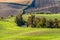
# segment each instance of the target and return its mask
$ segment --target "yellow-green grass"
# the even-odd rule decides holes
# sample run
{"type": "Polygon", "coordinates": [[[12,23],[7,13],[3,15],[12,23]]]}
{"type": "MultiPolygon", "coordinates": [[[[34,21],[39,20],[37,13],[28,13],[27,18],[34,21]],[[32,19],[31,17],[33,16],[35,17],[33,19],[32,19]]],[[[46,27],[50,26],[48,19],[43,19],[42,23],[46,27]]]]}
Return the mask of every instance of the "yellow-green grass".
{"type": "MultiPolygon", "coordinates": [[[[31,27],[28,28],[18,27],[15,22],[12,22],[11,19],[15,20],[14,19],[16,18],[11,18],[9,19],[8,17],[8,21],[0,21],[0,40],[60,40],[60,29],[58,28],[59,29],[55,28],[54,29],[48,28],[29,28],[31,27]],[[10,21],[9,22],[9,20],[10,20],[10,21]]],[[[38,14],[35,16],[39,15],[40,16],[44,16],[44,17],[48,16],[49,19],[49,17],[52,19],[54,19],[56,16],[59,20],[60,16],[59,18],[60,14],[52,14],[54,15],[51,14],[46,15],[48,14],[38,14]],[[47,15],[51,15],[49,16],[47,15]]],[[[26,20],[29,15],[26,14],[22,16],[24,17],[25,21],[26,20]],[[25,18],[26,18],[26,19],[25,19],[25,18]]]]}
{"type": "MultiPolygon", "coordinates": [[[[41,18],[42,17],[44,17],[48,19],[52,19],[52,20],[56,18],[59,20],[60,20],[60,14],[32,14],[34,15],[41,18]]],[[[23,16],[24,20],[27,20],[28,17],[32,15],[30,14],[26,14],[24,15],[23,16]]]]}
{"type": "MultiPolygon", "coordinates": [[[[52,20],[56,18],[59,20],[60,20],[60,14],[32,14],[35,15],[37,17],[41,17],[39,18],[44,17],[47,19],[52,19],[52,20]]],[[[9,17],[6,19],[4,20],[7,21],[14,22],[15,20],[15,16],[13,17],[9,17]]],[[[23,14],[23,19],[26,20],[27,20],[30,15],[31,17],[31,14],[23,14]]]]}

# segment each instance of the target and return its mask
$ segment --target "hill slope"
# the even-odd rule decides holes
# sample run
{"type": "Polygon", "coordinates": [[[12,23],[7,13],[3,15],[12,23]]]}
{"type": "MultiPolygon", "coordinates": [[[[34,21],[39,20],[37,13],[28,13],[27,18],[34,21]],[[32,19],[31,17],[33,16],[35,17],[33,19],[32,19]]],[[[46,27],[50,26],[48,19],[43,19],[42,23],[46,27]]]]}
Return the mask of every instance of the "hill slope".
{"type": "Polygon", "coordinates": [[[32,4],[30,5],[32,6],[30,6],[26,9],[25,10],[26,13],[36,12],[45,11],[49,11],[55,13],[59,13],[60,11],[60,2],[55,0],[33,0],[32,4]]]}
{"type": "Polygon", "coordinates": [[[22,10],[26,8],[28,6],[26,5],[16,3],[12,3],[0,2],[0,15],[1,17],[5,17],[11,15],[15,15],[19,13],[22,13],[22,10]]]}

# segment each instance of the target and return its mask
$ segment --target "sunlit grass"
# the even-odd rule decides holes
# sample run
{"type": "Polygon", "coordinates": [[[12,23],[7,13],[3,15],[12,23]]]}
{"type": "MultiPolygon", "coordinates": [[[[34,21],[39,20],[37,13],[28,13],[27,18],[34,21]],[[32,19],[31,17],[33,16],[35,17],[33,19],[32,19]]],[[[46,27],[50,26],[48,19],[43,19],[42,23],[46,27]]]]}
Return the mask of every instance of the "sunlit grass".
{"type": "MultiPolygon", "coordinates": [[[[32,28],[28,27],[30,28],[25,28],[17,26],[15,22],[14,21],[15,17],[11,18],[9,18],[4,21],[0,21],[0,40],[60,40],[60,29],[58,28],[59,29],[55,28],[54,29],[48,28],[32,28]],[[6,20],[7,20],[7,21],[6,22],[6,20]],[[12,20],[12,21],[11,22],[11,20],[12,20]]],[[[54,19],[55,18],[60,19],[60,14],[52,14],[54,15],[50,14],[36,14],[38,15],[34,14],[37,16],[43,16],[47,18],[54,19]]],[[[24,16],[23,14],[24,20],[27,20],[27,17],[31,15],[27,14],[29,15],[25,14],[24,16]]]]}

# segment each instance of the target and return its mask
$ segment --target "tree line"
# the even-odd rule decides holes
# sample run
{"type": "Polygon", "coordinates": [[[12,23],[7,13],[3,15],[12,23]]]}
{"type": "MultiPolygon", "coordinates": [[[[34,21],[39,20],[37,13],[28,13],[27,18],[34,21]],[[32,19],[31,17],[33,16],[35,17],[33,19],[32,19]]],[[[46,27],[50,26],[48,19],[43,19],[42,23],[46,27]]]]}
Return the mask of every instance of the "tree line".
{"type": "Polygon", "coordinates": [[[21,26],[26,25],[27,27],[31,26],[33,28],[60,28],[60,21],[56,18],[53,20],[49,19],[48,21],[45,17],[39,18],[41,17],[37,17],[34,15],[32,15],[28,17],[27,21],[23,20],[22,14],[21,14],[17,16],[16,17],[15,21],[18,26],[21,26]]]}

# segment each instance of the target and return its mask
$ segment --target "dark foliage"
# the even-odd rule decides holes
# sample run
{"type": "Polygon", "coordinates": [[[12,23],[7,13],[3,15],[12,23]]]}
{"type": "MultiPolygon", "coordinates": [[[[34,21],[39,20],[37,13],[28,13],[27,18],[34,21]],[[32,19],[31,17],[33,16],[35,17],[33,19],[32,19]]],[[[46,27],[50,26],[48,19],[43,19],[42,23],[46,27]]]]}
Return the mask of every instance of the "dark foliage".
{"type": "Polygon", "coordinates": [[[22,17],[22,14],[18,14],[20,15],[16,16],[16,20],[15,21],[18,26],[26,25],[25,24],[25,22],[22,17]]]}
{"type": "Polygon", "coordinates": [[[31,15],[30,18],[29,16],[26,22],[23,20],[22,14],[21,14],[17,16],[16,17],[16,22],[18,26],[28,25],[27,26],[27,27],[31,26],[33,28],[60,28],[59,24],[60,24],[59,20],[58,19],[50,20],[51,19],[48,20],[44,17],[36,17],[35,15],[31,15]],[[25,23],[26,23],[26,24],[25,25],[25,23]]]}

